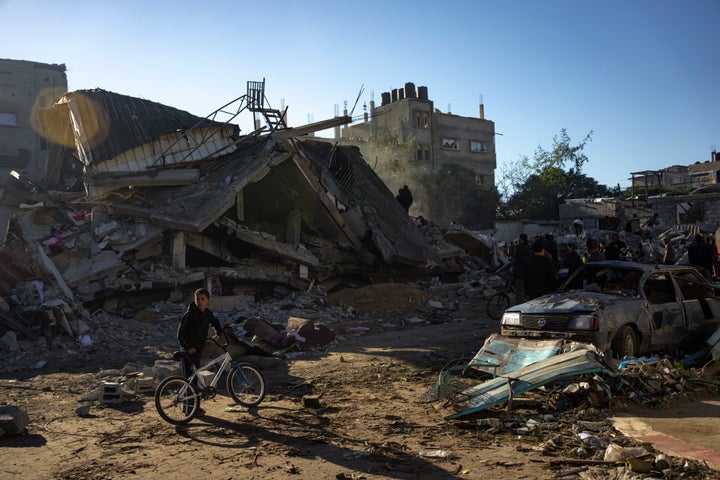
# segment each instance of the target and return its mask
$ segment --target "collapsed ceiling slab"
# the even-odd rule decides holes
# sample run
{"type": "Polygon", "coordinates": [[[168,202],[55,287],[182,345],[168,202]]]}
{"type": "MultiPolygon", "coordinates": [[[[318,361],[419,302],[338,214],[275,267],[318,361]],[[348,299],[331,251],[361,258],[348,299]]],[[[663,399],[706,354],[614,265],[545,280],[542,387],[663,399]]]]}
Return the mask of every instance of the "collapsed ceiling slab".
{"type": "Polygon", "coordinates": [[[348,272],[352,275],[385,264],[403,264],[426,269],[442,267],[444,263],[388,189],[361,156],[358,149],[296,138],[320,128],[349,121],[345,117],[293,129],[276,129],[267,135],[237,136],[237,127],[209,122],[173,108],[103,91],[68,94],[59,105],[64,107],[83,169],[86,196],[73,203],[42,192],[48,200],[15,220],[19,238],[43,252],[47,269],[73,304],[71,288],[86,302],[117,293],[172,287],[217,276],[243,283],[283,283],[303,290],[309,284],[348,272]],[[173,150],[177,135],[185,139],[187,151],[173,150]],[[259,258],[267,260],[248,270],[247,264],[259,258]],[[328,264],[328,258],[342,258],[343,265],[328,264]],[[194,144],[208,140],[208,150],[194,144]],[[213,129],[218,135],[205,136],[213,129]]]}
{"type": "Polygon", "coordinates": [[[362,157],[358,148],[308,140],[293,143],[301,157],[311,164],[316,176],[325,189],[341,204],[344,210],[359,209],[370,233],[371,239],[387,263],[401,263],[428,268],[444,269],[444,263],[435,250],[424,237],[402,206],[398,203],[392,193],[362,157]]]}

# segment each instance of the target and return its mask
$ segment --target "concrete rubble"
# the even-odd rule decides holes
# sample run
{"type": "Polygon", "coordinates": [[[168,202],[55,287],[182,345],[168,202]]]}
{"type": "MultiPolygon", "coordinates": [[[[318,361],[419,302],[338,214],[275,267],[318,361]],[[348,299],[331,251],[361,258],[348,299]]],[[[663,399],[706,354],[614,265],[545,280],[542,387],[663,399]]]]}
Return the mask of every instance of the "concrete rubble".
{"type": "MultiPolygon", "coordinates": [[[[4,191],[4,204],[15,204],[0,250],[0,374],[27,372],[61,364],[81,364],[97,348],[110,349],[129,362],[121,369],[98,370],[96,388],[85,396],[77,416],[88,416],[91,402],[117,403],[152,394],[158,381],[178,371],[178,363],[168,359],[175,345],[158,343],[158,339],[172,339],[180,316],[194,288],[207,287],[214,294],[211,307],[222,322],[248,343],[246,353],[268,368],[284,358],[320,354],[345,338],[375,329],[403,328],[421,322],[451,322],[459,302],[488,296],[507,287],[507,275],[496,271],[508,261],[506,245],[488,233],[469,231],[457,225],[444,231],[424,219],[410,219],[355,149],[297,138],[302,135],[281,128],[240,137],[230,125],[186,116],[182,126],[166,120],[167,108],[100,90],[69,94],[59,105],[67,115],[83,118],[86,97],[100,104],[157,110],[149,122],[122,129],[124,118],[117,119],[106,143],[95,144],[78,132],[75,160],[84,164],[86,188],[84,192],[54,191],[19,184],[4,191]],[[301,341],[280,344],[244,328],[252,318],[260,318],[281,334],[298,333],[293,318],[328,329],[333,339],[304,348],[301,341]],[[190,138],[203,139],[208,130],[213,142],[198,140],[198,148],[173,148],[179,128],[190,138]],[[163,131],[156,130],[159,117],[168,122],[163,131]],[[143,142],[129,133],[140,130],[143,142]]],[[[509,433],[543,438],[540,448],[570,477],[570,470],[579,478],[618,478],[624,472],[671,476],[705,471],[703,464],[664,457],[618,437],[607,420],[611,398],[591,379],[568,384],[561,390],[531,392],[510,411],[495,409],[467,423],[487,434],[509,433]],[[533,403],[552,406],[548,411],[523,409],[533,403]]],[[[626,399],[648,405],[714,385],[714,381],[680,369],[665,360],[628,366],[611,401],[626,399]]],[[[660,238],[670,238],[680,259],[695,230],[672,229],[661,232],[619,232],[640,261],[652,263],[661,255],[660,238]]],[[[11,406],[0,406],[0,436],[21,434],[29,422],[28,413],[11,406]]],[[[609,241],[610,230],[586,233],[609,241]]],[[[574,241],[581,253],[585,243],[569,236],[557,240],[574,241]]],[[[63,183],[76,185],[71,177],[63,183]]]]}

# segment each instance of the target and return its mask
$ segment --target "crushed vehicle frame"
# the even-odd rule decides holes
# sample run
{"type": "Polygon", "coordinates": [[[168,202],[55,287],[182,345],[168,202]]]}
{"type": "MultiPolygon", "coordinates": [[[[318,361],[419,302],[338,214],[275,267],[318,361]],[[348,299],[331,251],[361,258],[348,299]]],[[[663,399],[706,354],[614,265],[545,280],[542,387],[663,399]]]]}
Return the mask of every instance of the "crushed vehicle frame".
{"type": "Polygon", "coordinates": [[[688,347],[701,344],[720,326],[720,301],[717,290],[697,269],[689,265],[650,265],[620,261],[604,261],[585,264],[575,272],[554,292],[508,308],[501,319],[501,336],[534,339],[561,339],[592,344],[602,352],[616,357],[633,356],[662,351],[681,353],[688,347]]]}

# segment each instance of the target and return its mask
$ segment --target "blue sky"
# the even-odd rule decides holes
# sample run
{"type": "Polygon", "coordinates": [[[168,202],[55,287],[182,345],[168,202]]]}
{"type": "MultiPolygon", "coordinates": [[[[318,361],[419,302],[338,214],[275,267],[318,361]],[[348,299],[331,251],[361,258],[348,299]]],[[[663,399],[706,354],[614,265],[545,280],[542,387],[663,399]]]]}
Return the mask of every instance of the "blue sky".
{"type": "MultiPolygon", "coordinates": [[[[97,88],[156,101],[203,116],[245,93],[247,81],[266,79],[266,95],[274,108],[286,105],[291,126],[330,118],[347,102],[351,108],[363,84],[364,92],[354,114],[373,98],[379,106],[382,93],[410,82],[428,87],[429,97],[441,111],[477,117],[482,95],[486,118],[495,121],[498,165],[517,161],[523,154],[531,157],[538,146],[548,149],[563,127],[576,143],[592,130],[592,142],[584,149],[589,159],[584,171],[604,185],[628,187],[630,172],[709,160],[713,147],[720,149],[720,0],[557,0],[389,1],[339,2],[335,0],[251,2],[241,1],[83,1],[0,0],[0,58],[66,64],[69,90],[97,88]]],[[[247,114],[238,122],[244,132],[251,130],[251,118],[247,114]]]]}

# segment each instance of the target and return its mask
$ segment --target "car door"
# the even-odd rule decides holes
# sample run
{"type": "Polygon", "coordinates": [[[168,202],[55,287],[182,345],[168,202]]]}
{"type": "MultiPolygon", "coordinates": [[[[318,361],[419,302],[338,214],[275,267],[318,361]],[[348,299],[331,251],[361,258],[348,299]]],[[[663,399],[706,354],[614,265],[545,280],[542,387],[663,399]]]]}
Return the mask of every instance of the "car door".
{"type": "Polygon", "coordinates": [[[668,272],[656,271],[648,274],[642,287],[646,301],[646,307],[650,316],[650,322],[652,331],[650,341],[650,350],[659,350],[674,346],[682,342],[687,334],[687,327],[683,304],[678,299],[675,283],[668,272]]]}
{"type": "Polygon", "coordinates": [[[720,320],[720,307],[713,288],[698,271],[691,270],[685,270],[673,273],[674,280],[679,289],[687,323],[688,333],[691,339],[699,343],[707,339],[718,327],[720,320]]]}

